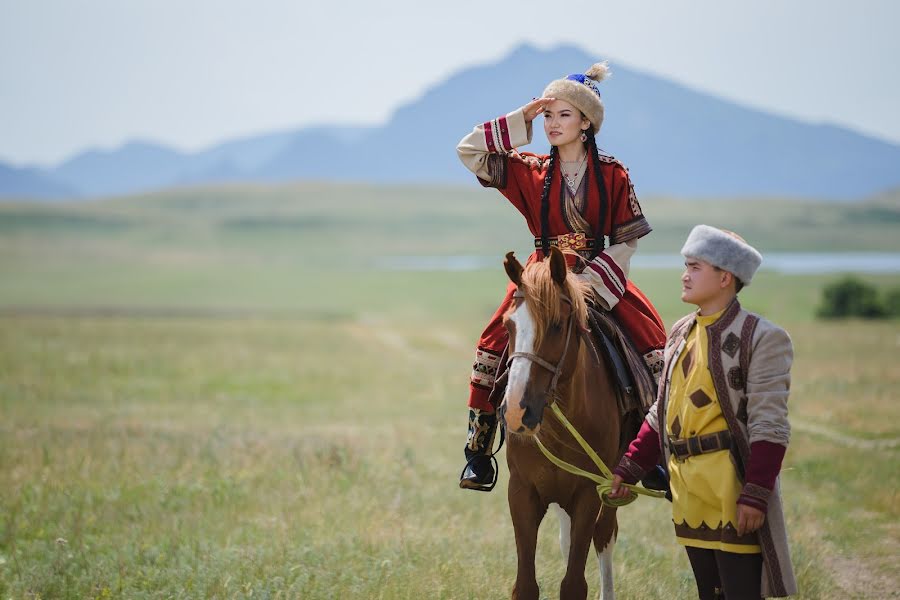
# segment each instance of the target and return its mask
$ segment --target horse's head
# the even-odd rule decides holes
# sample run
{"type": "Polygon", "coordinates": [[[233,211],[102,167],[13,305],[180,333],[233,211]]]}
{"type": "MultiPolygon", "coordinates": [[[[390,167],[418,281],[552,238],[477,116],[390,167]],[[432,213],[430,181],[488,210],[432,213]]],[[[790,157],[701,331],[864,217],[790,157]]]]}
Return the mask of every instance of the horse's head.
{"type": "Polygon", "coordinates": [[[571,378],[577,363],[581,332],[586,328],[587,312],[584,296],[585,286],[567,268],[565,257],[557,248],[551,248],[550,256],[542,262],[533,263],[523,268],[512,252],[507,254],[504,264],[507,273],[518,288],[513,305],[503,318],[509,333],[509,367],[507,388],[501,411],[509,433],[536,434],[541,423],[544,409],[557,393],[557,387],[566,384],[571,378]]]}

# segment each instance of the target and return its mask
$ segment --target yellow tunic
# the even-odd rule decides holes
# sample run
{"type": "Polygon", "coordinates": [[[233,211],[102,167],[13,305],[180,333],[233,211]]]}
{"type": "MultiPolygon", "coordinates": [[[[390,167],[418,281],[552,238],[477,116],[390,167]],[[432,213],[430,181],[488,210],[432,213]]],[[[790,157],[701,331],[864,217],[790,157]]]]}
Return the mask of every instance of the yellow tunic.
{"type": "MultiPolygon", "coordinates": [[[[737,502],[742,487],[730,451],[723,450],[686,458],[681,462],[672,456],[669,462],[670,482],[673,498],[672,508],[677,540],[681,545],[740,553],[758,553],[760,550],[755,533],[738,537],[735,529],[737,502]]],[[[708,365],[709,347],[707,329],[723,314],[724,310],[709,316],[697,315],[696,322],[688,335],[686,344],[672,372],[666,418],[666,429],[669,436],[683,438],[709,434],[727,429],[708,365]]]]}

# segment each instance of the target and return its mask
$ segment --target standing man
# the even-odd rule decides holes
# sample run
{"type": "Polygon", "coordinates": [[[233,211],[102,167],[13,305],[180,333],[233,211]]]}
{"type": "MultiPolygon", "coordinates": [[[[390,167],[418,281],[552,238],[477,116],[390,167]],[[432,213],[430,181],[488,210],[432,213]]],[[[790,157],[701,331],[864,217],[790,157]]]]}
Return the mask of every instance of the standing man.
{"type": "Polygon", "coordinates": [[[635,483],[656,464],[662,451],[670,476],[673,518],[677,541],[685,547],[695,576],[700,599],[753,599],[797,593],[787,542],[778,477],[790,435],[787,406],[793,352],[790,337],[782,328],[741,308],[737,295],[750,282],[763,257],[737,234],[701,224],[692,230],[682,250],[686,267],[682,277],[682,300],[699,308],[674,324],[665,345],[663,374],[658,397],[638,434],[615,470],[612,497],[624,497],[630,492],[620,483],[635,483]]]}

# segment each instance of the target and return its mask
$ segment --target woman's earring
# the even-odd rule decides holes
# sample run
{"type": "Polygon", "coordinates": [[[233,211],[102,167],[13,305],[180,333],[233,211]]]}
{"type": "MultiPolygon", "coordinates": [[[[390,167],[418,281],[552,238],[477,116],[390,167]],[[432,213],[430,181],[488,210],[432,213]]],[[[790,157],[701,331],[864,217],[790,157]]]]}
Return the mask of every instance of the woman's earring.
{"type": "Polygon", "coordinates": [[[586,142],[587,141],[587,137],[586,132],[587,131],[583,130],[581,136],[580,134],[580,139],[582,142],[586,142]]]}

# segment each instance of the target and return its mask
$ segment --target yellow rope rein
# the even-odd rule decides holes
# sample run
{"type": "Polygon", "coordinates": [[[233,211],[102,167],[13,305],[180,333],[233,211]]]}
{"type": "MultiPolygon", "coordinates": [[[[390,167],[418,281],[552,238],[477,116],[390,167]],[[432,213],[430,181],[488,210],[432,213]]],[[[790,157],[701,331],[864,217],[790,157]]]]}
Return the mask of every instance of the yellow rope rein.
{"type": "Polygon", "coordinates": [[[612,473],[592,448],[569,421],[555,402],[550,405],[554,413],[596,465],[600,471],[600,475],[589,472],[564,461],[551,453],[538,438],[534,438],[540,450],[548,459],[558,467],[572,474],[584,477],[597,483],[597,491],[603,504],[612,507],[624,506],[636,500],[639,494],[645,495],[656,498],[664,498],[666,492],[648,489],[634,485],[621,483],[632,492],[627,496],[622,498],[609,498],[608,494],[612,491],[612,473]]]}

